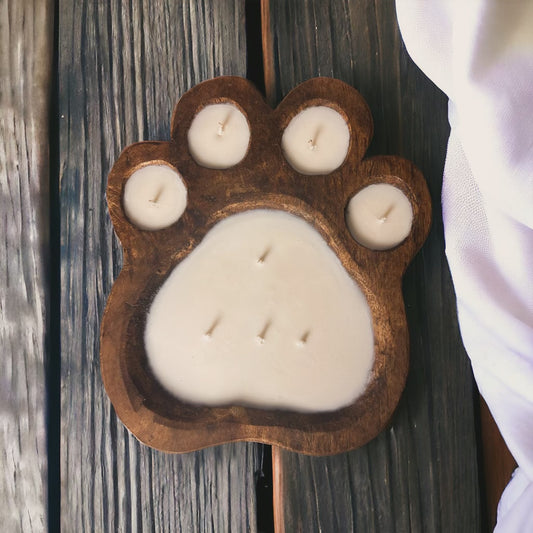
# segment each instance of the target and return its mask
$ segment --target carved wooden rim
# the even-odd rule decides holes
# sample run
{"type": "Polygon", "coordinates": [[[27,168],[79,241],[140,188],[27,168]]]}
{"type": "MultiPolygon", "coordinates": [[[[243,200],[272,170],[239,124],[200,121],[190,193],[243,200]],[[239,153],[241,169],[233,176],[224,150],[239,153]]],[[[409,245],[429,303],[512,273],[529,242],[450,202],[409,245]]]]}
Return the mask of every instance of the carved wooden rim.
{"type": "Polygon", "coordinates": [[[221,77],[197,85],[180,99],[173,113],[170,142],[139,142],[125,149],[110,172],[107,189],[107,201],[113,224],[124,248],[124,266],[109,296],[101,327],[101,369],[105,388],[120,419],[141,442],[166,452],[186,452],[216,444],[240,440],[262,442],[309,454],[320,455],[338,453],[361,446],[378,434],[389,422],[404,387],[409,363],[408,333],[401,290],[401,276],[428,234],[431,214],[430,199],[425,181],[419,170],[407,160],[392,155],[361,160],[372,137],[372,119],[366,103],[357,91],[341,81],[329,78],[314,78],[296,87],[274,111],[270,108],[259,93],[247,80],[236,77],[221,77]],[[186,404],[170,396],[153,378],[146,362],[143,340],[144,323],[151,300],[172,269],[191,252],[215,222],[237,212],[261,207],[281,209],[302,217],[318,230],[362,289],[371,309],[374,332],[375,361],[370,382],[366,390],[352,405],[333,412],[310,414],[236,406],[206,407],[186,404]],[[311,102],[321,102],[341,111],[348,123],[351,135],[349,152],[343,165],[329,175],[305,176],[294,171],[283,157],[280,144],[283,128],[293,116],[311,102]],[[354,241],[345,224],[345,208],[350,198],[366,185],[383,182],[397,185],[412,202],[414,217],[410,235],[400,244],[389,251],[371,251],[354,241]],[[135,169],[152,161],[176,168],[187,186],[189,203],[182,217],[170,227],[156,232],[139,230],[127,220],[122,207],[122,193],[125,182],[135,169]],[[193,117],[205,102],[232,101],[240,107],[249,121],[251,137],[248,153],[238,165],[224,170],[207,169],[198,165],[189,154],[186,135],[193,117]]]}

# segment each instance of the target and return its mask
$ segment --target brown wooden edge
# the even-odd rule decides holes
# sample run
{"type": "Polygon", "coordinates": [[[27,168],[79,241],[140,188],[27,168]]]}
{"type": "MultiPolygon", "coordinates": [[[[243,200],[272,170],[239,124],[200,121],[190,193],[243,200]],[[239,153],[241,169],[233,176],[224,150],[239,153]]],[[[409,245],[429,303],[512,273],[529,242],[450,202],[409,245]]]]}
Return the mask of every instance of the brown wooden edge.
{"type": "Polygon", "coordinates": [[[285,533],[284,502],[283,467],[283,464],[281,456],[282,452],[281,448],[272,445],[272,479],[273,499],[274,531],[277,533],[285,533]]]}
{"type": "Polygon", "coordinates": [[[271,29],[270,6],[270,0],[261,0],[261,17],[262,39],[263,67],[266,98],[268,103],[273,107],[275,104],[275,78],[274,69],[273,46],[273,42],[271,29]]]}
{"type": "Polygon", "coordinates": [[[517,465],[516,461],[511,454],[485,401],[482,396],[479,396],[480,408],[480,418],[483,460],[485,483],[485,494],[490,531],[496,526],[497,510],[498,504],[503,491],[510,480],[513,472],[517,465]]]}

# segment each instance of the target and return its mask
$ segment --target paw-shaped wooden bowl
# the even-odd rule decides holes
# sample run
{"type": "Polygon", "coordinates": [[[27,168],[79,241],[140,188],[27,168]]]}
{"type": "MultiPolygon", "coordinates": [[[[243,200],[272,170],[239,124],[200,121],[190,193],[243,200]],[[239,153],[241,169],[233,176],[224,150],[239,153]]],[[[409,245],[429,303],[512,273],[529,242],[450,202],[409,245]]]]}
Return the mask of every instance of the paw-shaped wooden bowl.
{"type": "MultiPolygon", "coordinates": [[[[231,76],[206,81],[187,92],[175,107],[170,142],[143,142],[127,147],[113,167],[108,180],[107,199],[113,225],[124,249],[124,266],[109,295],[101,330],[101,367],[105,388],[120,419],[141,442],[166,452],[185,452],[216,444],[241,440],[262,442],[313,455],[340,453],[362,445],[378,434],[389,422],[405,384],[409,361],[408,334],[400,282],[405,269],[426,238],[430,224],[430,199],[423,176],[412,163],[396,156],[363,158],[372,136],[372,120],[367,104],[355,89],[335,79],[315,78],[296,87],[274,111],[247,80],[231,76]],[[328,172],[309,175],[297,171],[283,137],[289,125],[303,110],[316,107],[334,109],[342,118],[348,130],[346,155],[338,167],[328,172]],[[228,168],[211,168],[194,150],[204,151],[203,141],[191,141],[191,125],[207,105],[232,103],[242,116],[251,136],[239,141],[244,148],[242,159],[228,168]],[[350,203],[372,185],[390,184],[406,201],[411,216],[406,233],[398,242],[372,245],[346,224],[355,211],[376,209],[372,200],[350,203]],[[125,196],[129,182],[140,170],[153,165],[171,172],[183,200],[160,230],[145,225],[125,196]],[[334,348],[340,337],[348,360],[338,361],[334,348]],[[357,376],[352,363],[364,357],[362,374],[357,376]],[[358,383],[358,394],[349,391],[352,382],[358,383]],[[353,308],[343,305],[361,297],[353,308]],[[319,275],[324,256],[326,275],[319,275]],[[227,300],[219,307],[218,296],[227,300]],[[324,249],[313,248],[319,240],[324,249]],[[285,288],[275,291],[277,281],[285,288]],[[360,357],[360,349],[371,354],[360,357]]],[[[392,208],[378,194],[382,212],[367,213],[364,217],[378,216],[377,224],[386,223],[392,208]]],[[[158,204],[161,191],[144,192],[151,203],[158,204]]],[[[312,138],[308,139],[310,152],[317,149],[312,138]]],[[[218,135],[224,134],[225,121],[221,120],[218,135]]]]}

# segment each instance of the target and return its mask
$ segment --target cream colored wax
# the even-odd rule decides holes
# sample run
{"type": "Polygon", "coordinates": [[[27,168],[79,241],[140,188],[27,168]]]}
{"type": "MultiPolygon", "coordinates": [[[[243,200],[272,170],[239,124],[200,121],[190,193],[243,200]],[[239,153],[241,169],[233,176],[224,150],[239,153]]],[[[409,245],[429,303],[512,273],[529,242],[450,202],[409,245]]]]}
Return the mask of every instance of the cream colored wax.
{"type": "Polygon", "coordinates": [[[209,405],[235,404],[306,411],[325,411],[338,409],[353,402],[366,388],[373,363],[373,334],[370,311],[362,291],[348,275],[335,255],[315,229],[298,217],[275,210],[254,210],[231,216],[212,228],[201,243],[171,274],[155,297],[147,318],[145,342],[149,363],[156,377],[167,390],[182,400],[209,405]]]}
{"type": "Polygon", "coordinates": [[[250,139],[250,129],[246,117],[236,106],[230,103],[209,104],[199,111],[192,121],[188,134],[188,145],[191,155],[199,165],[214,169],[226,169],[238,164],[245,156],[248,150],[250,139]]]}
{"type": "Polygon", "coordinates": [[[293,168],[302,174],[311,175],[328,174],[338,168],[346,158],[350,143],[350,132],[345,119],[340,113],[327,106],[311,106],[298,113],[289,123],[283,133],[281,143],[283,152],[287,160],[293,168]]]}
{"type": "Polygon", "coordinates": [[[135,171],[127,180],[124,188],[123,205],[125,213],[129,220],[140,229],[152,231],[163,229],[172,225],[180,218],[186,208],[187,198],[187,190],[181,176],[172,168],[166,165],[147,165],[135,171]]]}
{"type": "Polygon", "coordinates": [[[388,250],[402,243],[410,233],[413,221],[413,211],[411,203],[407,197],[398,187],[385,183],[376,183],[364,188],[351,198],[348,204],[346,212],[346,221],[348,228],[355,240],[366,247],[375,250],[388,250]]]}

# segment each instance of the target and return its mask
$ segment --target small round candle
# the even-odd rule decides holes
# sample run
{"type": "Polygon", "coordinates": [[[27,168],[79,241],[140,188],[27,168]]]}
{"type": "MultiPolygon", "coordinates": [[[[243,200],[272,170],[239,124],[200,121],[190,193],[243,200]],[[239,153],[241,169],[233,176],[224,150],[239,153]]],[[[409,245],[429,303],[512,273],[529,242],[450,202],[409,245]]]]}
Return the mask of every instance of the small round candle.
{"type": "Polygon", "coordinates": [[[214,169],[225,169],[236,165],[246,156],[250,141],[250,130],[248,122],[245,116],[235,105],[229,103],[209,104],[201,109],[194,118],[188,132],[188,145],[190,153],[196,162],[201,166],[214,169]]]}
{"type": "Polygon", "coordinates": [[[338,168],[345,160],[348,152],[350,141],[350,131],[345,119],[340,113],[327,106],[312,106],[303,110],[292,119],[283,133],[281,143],[284,154],[290,165],[301,174],[312,175],[328,174],[338,168]]]}
{"type": "Polygon", "coordinates": [[[346,212],[346,220],[348,228],[355,240],[364,246],[373,250],[388,250],[401,243],[410,234],[413,218],[413,211],[410,201],[400,189],[392,185],[384,183],[368,185],[350,199],[346,212]]]}
{"type": "Polygon", "coordinates": [[[187,190],[181,176],[172,168],[166,165],[147,165],[135,171],[127,180],[124,188],[123,205],[126,216],[137,227],[144,230],[158,230],[168,227],[177,221],[184,212],[187,201],[187,190]]]}

